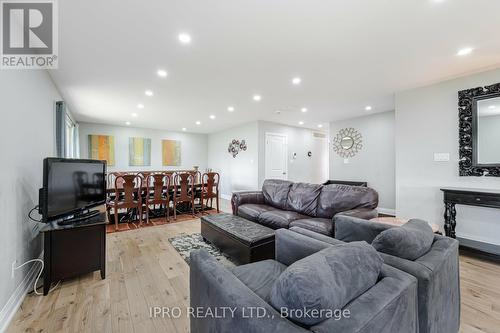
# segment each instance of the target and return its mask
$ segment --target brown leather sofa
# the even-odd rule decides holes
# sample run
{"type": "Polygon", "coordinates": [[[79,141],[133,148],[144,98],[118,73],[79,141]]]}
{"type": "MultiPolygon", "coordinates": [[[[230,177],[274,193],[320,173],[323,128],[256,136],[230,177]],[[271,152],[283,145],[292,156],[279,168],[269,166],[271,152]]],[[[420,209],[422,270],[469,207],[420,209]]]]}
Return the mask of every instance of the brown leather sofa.
{"type": "Polygon", "coordinates": [[[378,193],[369,187],[365,187],[333,184],[327,185],[300,183],[294,183],[287,180],[265,180],[261,191],[246,191],[233,193],[232,200],[233,214],[275,229],[288,228],[295,226],[307,229],[330,236],[334,236],[333,218],[339,214],[366,219],[370,219],[378,216],[376,209],[378,202],[378,193]]]}

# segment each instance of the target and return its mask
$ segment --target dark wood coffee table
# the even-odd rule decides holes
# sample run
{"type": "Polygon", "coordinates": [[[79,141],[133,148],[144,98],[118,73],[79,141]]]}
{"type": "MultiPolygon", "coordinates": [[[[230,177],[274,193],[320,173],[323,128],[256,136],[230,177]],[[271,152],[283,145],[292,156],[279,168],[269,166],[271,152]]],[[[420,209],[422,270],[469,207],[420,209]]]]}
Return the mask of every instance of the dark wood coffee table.
{"type": "Polygon", "coordinates": [[[201,217],[201,234],[204,239],[214,245],[225,254],[237,260],[239,263],[244,264],[262,260],[275,258],[275,234],[274,230],[259,224],[231,214],[222,213],[222,214],[209,215],[201,217]]]}

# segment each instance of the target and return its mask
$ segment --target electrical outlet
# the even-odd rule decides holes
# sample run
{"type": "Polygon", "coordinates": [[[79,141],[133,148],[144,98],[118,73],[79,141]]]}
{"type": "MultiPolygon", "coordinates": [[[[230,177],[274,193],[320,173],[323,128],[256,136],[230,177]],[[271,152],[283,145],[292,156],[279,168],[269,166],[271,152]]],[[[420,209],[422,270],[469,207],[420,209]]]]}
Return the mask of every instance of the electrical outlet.
{"type": "Polygon", "coordinates": [[[12,262],[11,269],[11,276],[12,280],[14,278],[14,274],[17,264],[17,260],[15,260],[12,262]]]}

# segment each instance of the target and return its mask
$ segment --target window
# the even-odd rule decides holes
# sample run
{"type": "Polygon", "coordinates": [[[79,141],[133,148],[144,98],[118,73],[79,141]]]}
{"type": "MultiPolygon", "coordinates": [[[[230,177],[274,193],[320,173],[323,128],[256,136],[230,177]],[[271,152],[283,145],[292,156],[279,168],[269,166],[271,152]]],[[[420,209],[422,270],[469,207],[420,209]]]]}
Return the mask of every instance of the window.
{"type": "Polygon", "coordinates": [[[58,157],[73,158],[79,158],[79,146],[78,125],[71,116],[70,112],[68,111],[64,102],[59,100],[56,104],[56,137],[57,155],[58,157]]]}

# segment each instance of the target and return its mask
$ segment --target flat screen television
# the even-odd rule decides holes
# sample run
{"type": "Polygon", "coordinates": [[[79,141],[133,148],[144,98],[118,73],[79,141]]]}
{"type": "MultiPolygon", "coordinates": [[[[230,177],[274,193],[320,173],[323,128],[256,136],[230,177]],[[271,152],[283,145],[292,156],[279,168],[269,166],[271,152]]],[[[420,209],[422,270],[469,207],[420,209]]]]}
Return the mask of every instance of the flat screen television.
{"type": "Polygon", "coordinates": [[[71,216],[78,215],[91,208],[105,203],[106,195],[106,183],[105,179],[106,165],[105,161],[82,159],[46,158],[43,165],[43,187],[41,190],[40,207],[44,222],[49,222],[71,216]]]}

